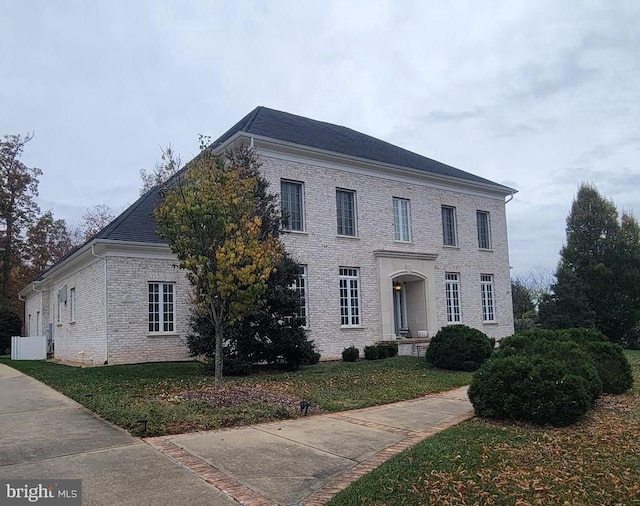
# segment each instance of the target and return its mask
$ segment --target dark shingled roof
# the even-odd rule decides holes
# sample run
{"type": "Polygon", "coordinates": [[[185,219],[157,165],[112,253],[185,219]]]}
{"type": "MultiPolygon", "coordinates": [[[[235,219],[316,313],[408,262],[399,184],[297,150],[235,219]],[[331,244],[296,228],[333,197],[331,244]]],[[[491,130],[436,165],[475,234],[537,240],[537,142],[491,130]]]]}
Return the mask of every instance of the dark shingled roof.
{"type": "MultiPolygon", "coordinates": [[[[409,151],[345,127],[306,118],[260,106],[253,110],[214,142],[210,147],[216,150],[237,133],[263,137],[374,161],[420,170],[430,173],[477,183],[488,184],[509,191],[510,189],[485,179],[409,151]]],[[[156,223],[152,212],[160,200],[159,188],[154,188],[141,197],[131,206],[96,235],[96,239],[143,242],[161,244],[166,242],[156,234],[156,223]]]]}
{"type": "Polygon", "coordinates": [[[94,239],[103,239],[164,244],[167,242],[156,234],[156,222],[153,215],[153,211],[160,201],[160,189],[156,186],[142,196],[121,214],[111,222],[94,237],[94,239]]]}
{"type": "Polygon", "coordinates": [[[310,119],[260,106],[252,111],[212,144],[213,149],[223,144],[235,134],[241,132],[256,136],[260,136],[341,154],[403,167],[416,169],[438,175],[497,186],[502,186],[491,181],[428,158],[346,127],[310,119]]]}

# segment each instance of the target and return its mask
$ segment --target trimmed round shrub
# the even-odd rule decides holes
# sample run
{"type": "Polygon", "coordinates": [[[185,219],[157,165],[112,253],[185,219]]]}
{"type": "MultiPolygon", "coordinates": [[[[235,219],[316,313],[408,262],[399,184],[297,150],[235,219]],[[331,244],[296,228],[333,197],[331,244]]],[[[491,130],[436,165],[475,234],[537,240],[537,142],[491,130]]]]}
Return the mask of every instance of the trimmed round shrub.
{"type": "Polygon", "coordinates": [[[633,384],[633,377],[630,365],[620,346],[608,341],[605,335],[596,330],[592,329],[573,328],[557,330],[539,329],[523,332],[507,337],[500,342],[499,353],[511,353],[518,352],[539,353],[551,345],[543,343],[572,343],[580,350],[584,351],[594,363],[602,384],[602,391],[606,393],[618,394],[629,390],[633,384]]]}
{"type": "Polygon", "coordinates": [[[587,390],[593,405],[602,392],[602,381],[597,371],[593,357],[575,342],[567,340],[532,339],[522,335],[516,335],[503,339],[500,347],[494,354],[494,358],[499,358],[505,356],[512,356],[525,355],[546,360],[553,360],[564,363],[567,373],[573,374],[583,377],[587,383],[587,390]]]}
{"type": "Polygon", "coordinates": [[[464,325],[452,325],[441,328],[433,338],[426,351],[426,361],[429,366],[444,369],[464,371],[473,371],[477,369],[491,356],[493,349],[490,339],[482,332],[464,325]]]}
{"type": "Polygon", "coordinates": [[[398,346],[396,343],[388,342],[389,343],[384,343],[383,347],[384,346],[388,349],[389,353],[389,357],[394,357],[398,355],[398,346]]]}
{"type": "MultiPolygon", "coordinates": [[[[566,426],[579,420],[593,404],[590,379],[568,369],[566,360],[560,360],[539,355],[519,354],[497,356],[492,358],[477,371],[469,389],[469,397],[477,415],[490,418],[519,420],[542,425],[566,426]]],[[[592,369],[587,375],[598,378],[594,366],[589,361],[585,361],[585,370],[592,369]]]]}
{"type": "Polygon", "coordinates": [[[381,359],[385,358],[389,358],[389,348],[387,348],[385,344],[380,344],[377,346],[378,350],[378,358],[381,359]]]}
{"type": "Polygon", "coordinates": [[[364,349],[364,356],[366,360],[377,360],[379,357],[379,350],[378,346],[366,346],[364,349]]]}
{"type": "Polygon", "coordinates": [[[604,393],[620,394],[629,390],[633,385],[633,376],[631,367],[625,355],[621,346],[610,342],[587,342],[583,344],[585,351],[592,357],[602,383],[602,389],[604,393]]]}
{"type": "Polygon", "coordinates": [[[342,357],[343,361],[348,362],[356,362],[358,359],[360,354],[359,349],[353,346],[344,349],[342,353],[342,357]]]}

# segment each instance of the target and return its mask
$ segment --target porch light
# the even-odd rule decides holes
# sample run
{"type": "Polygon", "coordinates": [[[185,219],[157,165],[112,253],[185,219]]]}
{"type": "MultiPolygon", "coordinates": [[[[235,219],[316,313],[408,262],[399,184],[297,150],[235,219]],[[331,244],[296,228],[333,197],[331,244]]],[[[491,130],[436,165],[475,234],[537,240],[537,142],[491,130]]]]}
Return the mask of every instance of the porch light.
{"type": "Polygon", "coordinates": [[[393,285],[394,290],[399,291],[403,290],[402,289],[402,285],[398,282],[395,282],[393,285]]]}

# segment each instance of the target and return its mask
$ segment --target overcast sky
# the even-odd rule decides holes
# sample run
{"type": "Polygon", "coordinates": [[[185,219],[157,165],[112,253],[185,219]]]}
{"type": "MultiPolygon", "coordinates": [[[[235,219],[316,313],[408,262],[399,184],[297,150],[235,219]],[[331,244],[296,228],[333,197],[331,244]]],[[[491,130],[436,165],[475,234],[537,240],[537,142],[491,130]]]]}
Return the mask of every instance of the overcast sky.
{"type": "Polygon", "coordinates": [[[344,125],[519,190],[507,207],[512,272],[519,276],[535,268],[554,270],[564,238],[565,220],[580,182],[592,182],[621,209],[640,215],[640,1],[568,1],[346,1],[98,1],[0,0],[0,134],[36,132],[23,157],[25,163],[42,169],[39,204],[75,225],[87,206],[104,203],[119,211],[138,198],[140,168],[152,168],[169,142],[185,161],[197,152],[199,132],[216,138],[257,105],[344,125]]]}

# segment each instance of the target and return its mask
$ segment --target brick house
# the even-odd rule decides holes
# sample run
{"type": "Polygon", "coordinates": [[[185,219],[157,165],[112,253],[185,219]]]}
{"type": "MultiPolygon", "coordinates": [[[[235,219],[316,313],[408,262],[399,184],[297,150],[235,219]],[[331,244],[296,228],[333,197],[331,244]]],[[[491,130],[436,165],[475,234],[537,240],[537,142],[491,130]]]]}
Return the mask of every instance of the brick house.
{"type": "MultiPolygon", "coordinates": [[[[505,206],[515,190],[416,154],[353,130],[258,106],[211,145],[219,152],[241,141],[254,146],[262,162],[262,171],[289,217],[283,242],[302,267],[297,286],[310,338],[315,341],[323,358],[337,358],[346,346],[361,347],[383,340],[398,339],[399,343],[419,343],[445,325],[462,322],[498,339],[513,333],[513,323],[505,206]]],[[[156,233],[152,211],[160,199],[157,188],[146,193],[91,240],[61,260],[20,293],[26,299],[25,316],[29,335],[50,334],[55,342],[55,358],[94,365],[189,359],[184,337],[188,334],[189,283],[166,243],[156,233]]]]}

